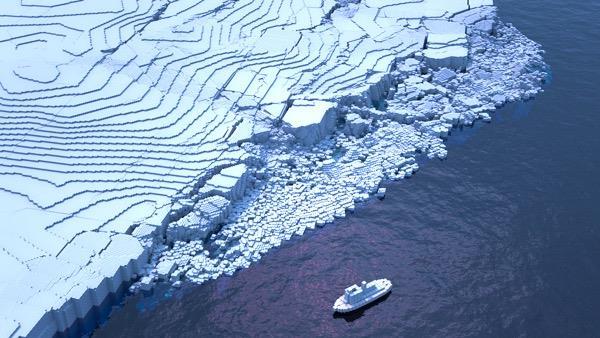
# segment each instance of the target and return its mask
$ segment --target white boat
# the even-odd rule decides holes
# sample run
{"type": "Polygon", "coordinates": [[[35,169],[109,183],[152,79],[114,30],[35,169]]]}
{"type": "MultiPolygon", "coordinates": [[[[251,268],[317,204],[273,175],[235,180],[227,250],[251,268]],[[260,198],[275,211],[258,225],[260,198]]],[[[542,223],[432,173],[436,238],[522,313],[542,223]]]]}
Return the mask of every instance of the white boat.
{"type": "Polygon", "coordinates": [[[355,284],[345,289],[344,295],[340,296],[335,302],[332,309],[336,312],[345,313],[358,309],[382,297],[391,291],[392,285],[391,281],[387,279],[377,279],[368,283],[364,281],[362,281],[360,286],[355,284]]]}

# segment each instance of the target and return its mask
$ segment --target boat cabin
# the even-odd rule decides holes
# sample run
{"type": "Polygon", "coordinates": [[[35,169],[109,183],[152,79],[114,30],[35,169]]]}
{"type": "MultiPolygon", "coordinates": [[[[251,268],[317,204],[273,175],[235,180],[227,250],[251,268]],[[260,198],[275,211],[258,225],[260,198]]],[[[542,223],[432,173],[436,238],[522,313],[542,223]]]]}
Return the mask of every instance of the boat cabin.
{"type": "Polygon", "coordinates": [[[359,286],[355,284],[345,289],[344,296],[346,302],[349,303],[353,303],[359,301],[365,297],[373,287],[368,287],[366,282],[362,281],[360,286],[359,286]]]}

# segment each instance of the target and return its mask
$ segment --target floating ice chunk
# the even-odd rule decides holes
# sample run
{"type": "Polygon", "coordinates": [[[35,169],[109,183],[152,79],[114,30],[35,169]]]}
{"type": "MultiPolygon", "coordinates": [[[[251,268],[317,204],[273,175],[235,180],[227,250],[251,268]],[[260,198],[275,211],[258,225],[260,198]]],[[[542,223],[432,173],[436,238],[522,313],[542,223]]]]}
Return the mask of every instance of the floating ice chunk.
{"type": "Polygon", "coordinates": [[[386,188],[379,188],[377,191],[376,196],[377,198],[382,199],[385,197],[386,192],[386,188]]]}
{"type": "Polygon", "coordinates": [[[243,194],[246,188],[248,179],[248,167],[242,163],[234,166],[223,169],[222,171],[208,180],[200,190],[200,193],[211,194],[218,194],[230,200],[239,199],[243,194]]]}
{"type": "Polygon", "coordinates": [[[194,206],[191,212],[175,222],[170,223],[167,228],[167,240],[171,243],[178,240],[204,239],[217,228],[218,225],[225,220],[231,209],[231,202],[223,196],[210,196],[198,201],[194,206]]]}
{"type": "Polygon", "coordinates": [[[495,94],[494,96],[493,94],[492,100],[494,103],[497,108],[505,103],[507,99],[505,95],[499,94],[495,94]]]}
{"type": "Polygon", "coordinates": [[[423,54],[427,64],[433,68],[449,68],[461,70],[467,68],[468,58],[468,48],[461,46],[450,46],[442,48],[428,49],[424,50],[423,54]]]}
{"type": "Polygon", "coordinates": [[[491,120],[491,116],[487,113],[480,113],[478,116],[479,118],[485,122],[490,122],[491,120]]]}
{"type": "Polygon", "coordinates": [[[468,57],[468,52],[466,36],[466,28],[463,23],[444,20],[424,20],[425,26],[429,32],[427,39],[427,46],[423,54],[428,65],[433,68],[441,68],[443,67],[457,69],[462,69],[466,68],[468,57]]]}
{"type": "Polygon", "coordinates": [[[152,290],[153,286],[154,286],[152,277],[147,276],[143,276],[139,282],[139,286],[140,290],[144,291],[148,291],[152,290]]]}
{"type": "Polygon", "coordinates": [[[458,96],[457,99],[457,101],[461,102],[463,105],[469,108],[474,108],[478,107],[482,105],[480,101],[477,98],[473,97],[462,96],[458,96]]]}
{"type": "Polygon", "coordinates": [[[167,260],[159,263],[156,267],[156,269],[158,276],[164,280],[167,280],[173,271],[174,272],[177,267],[177,263],[173,261],[169,261],[167,260]]]}
{"type": "Polygon", "coordinates": [[[355,113],[350,114],[346,115],[346,132],[350,135],[352,135],[356,137],[360,137],[364,135],[367,131],[370,124],[370,121],[362,118],[361,116],[355,113]]]}
{"type": "Polygon", "coordinates": [[[425,81],[421,82],[414,85],[414,89],[415,88],[421,92],[426,95],[431,94],[438,92],[438,87],[437,87],[429,82],[425,81]]]}
{"type": "Polygon", "coordinates": [[[453,125],[457,125],[460,119],[460,113],[453,112],[455,113],[447,113],[442,115],[441,117],[441,121],[452,124],[453,125]]]}
{"type": "Polygon", "coordinates": [[[314,144],[320,140],[332,130],[335,125],[337,104],[333,102],[314,100],[295,100],[292,105],[286,112],[283,118],[284,125],[284,129],[296,136],[301,143],[308,145],[314,144]]]}
{"type": "Polygon", "coordinates": [[[489,34],[494,32],[495,22],[494,20],[481,20],[473,25],[474,28],[489,34]]]}
{"type": "Polygon", "coordinates": [[[447,68],[441,68],[441,69],[435,72],[434,73],[433,78],[433,82],[441,84],[443,84],[456,78],[456,72],[447,68]]]}

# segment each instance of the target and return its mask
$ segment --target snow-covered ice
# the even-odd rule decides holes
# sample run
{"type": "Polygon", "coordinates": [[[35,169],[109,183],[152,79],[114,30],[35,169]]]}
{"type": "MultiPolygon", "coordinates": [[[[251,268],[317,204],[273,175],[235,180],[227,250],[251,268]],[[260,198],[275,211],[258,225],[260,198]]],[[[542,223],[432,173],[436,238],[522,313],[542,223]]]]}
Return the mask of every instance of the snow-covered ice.
{"type": "Polygon", "coordinates": [[[222,1],[166,0],[29,0],[0,2],[2,64],[0,74],[0,337],[48,337],[71,326],[125,284],[132,290],[149,290],[158,279],[180,288],[182,281],[200,283],[248,266],[281,242],[342,217],[373,195],[383,197],[382,180],[408,178],[418,169],[417,155],[444,159],[447,155],[443,141],[454,127],[490,120],[495,109],[507,102],[531,98],[540,91],[547,72],[539,45],[523,36],[516,28],[498,20],[491,0],[322,0],[222,1]]]}

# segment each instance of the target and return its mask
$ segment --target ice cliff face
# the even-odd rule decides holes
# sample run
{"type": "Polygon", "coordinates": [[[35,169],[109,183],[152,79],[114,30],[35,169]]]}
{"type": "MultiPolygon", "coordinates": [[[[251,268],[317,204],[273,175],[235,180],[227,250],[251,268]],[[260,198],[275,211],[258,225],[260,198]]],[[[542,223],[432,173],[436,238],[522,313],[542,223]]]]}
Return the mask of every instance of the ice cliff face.
{"type": "Polygon", "coordinates": [[[0,3],[3,66],[0,70],[0,254],[0,336],[50,336],[71,326],[127,281],[135,282],[130,290],[149,289],[156,280],[202,282],[250,265],[271,248],[304,231],[333,221],[376,192],[382,180],[407,178],[417,170],[417,153],[444,159],[446,152],[443,141],[453,127],[489,120],[498,105],[536,95],[547,73],[540,47],[513,28],[498,21],[491,0],[360,1],[164,1],[136,0],[92,1],[30,0],[0,3]]]}

